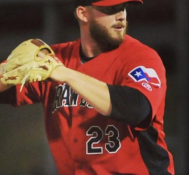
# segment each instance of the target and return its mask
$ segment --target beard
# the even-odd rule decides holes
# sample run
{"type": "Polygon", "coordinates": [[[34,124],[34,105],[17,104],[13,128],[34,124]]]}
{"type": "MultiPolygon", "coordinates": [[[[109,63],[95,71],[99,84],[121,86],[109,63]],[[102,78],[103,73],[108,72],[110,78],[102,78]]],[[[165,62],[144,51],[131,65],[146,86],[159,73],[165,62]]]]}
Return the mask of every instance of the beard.
{"type": "MultiPolygon", "coordinates": [[[[103,52],[107,52],[115,49],[119,47],[120,45],[124,40],[126,32],[126,25],[124,25],[124,32],[122,32],[118,33],[117,37],[113,37],[110,33],[106,27],[99,23],[95,20],[93,19],[90,24],[90,29],[89,27],[91,37],[93,38],[102,51],[103,52]]],[[[114,27],[113,25],[112,27],[114,27]]]]}

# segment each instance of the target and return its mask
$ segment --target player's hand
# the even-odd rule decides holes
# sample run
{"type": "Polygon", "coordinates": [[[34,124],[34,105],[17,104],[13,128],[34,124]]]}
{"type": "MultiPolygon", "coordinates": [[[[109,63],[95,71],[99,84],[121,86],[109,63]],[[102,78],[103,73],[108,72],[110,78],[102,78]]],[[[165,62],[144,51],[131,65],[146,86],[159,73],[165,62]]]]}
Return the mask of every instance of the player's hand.
{"type": "Polygon", "coordinates": [[[3,84],[12,84],[10,85],[22,84],[21,89],[25,83],[29,83],[37,81],[41,81],[46,79],[49,78],[52,72],[56,67],[61,66],[63,65],[60,60],[56,57],[54,53],[50,47],[42,41],[38,39],[31,39],[22,43],[15,49],[12,52],[8,58],[6,63],[4,67],[4,72],[2,77],[1,80],[3,84]]]}

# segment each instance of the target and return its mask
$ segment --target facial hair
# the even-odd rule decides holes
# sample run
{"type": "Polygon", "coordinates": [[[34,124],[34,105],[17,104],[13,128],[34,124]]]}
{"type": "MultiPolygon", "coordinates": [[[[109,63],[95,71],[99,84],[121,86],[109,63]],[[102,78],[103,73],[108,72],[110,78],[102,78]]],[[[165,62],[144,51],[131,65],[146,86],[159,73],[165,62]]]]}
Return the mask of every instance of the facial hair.
{"type": "Polygon", "coordinates": [[[93,38],[98,45],[102,51],[103,52],[107,52],[115,49],[119,47],[120,45],[124,40],[124,39],[126,32],[126,25],[124,28],[124,32],[119,34],[117,37],[115,37],[111,36],[111,35],[107,28],[93,19],[90,24],[90,34],[92,38],[93,38]]]}

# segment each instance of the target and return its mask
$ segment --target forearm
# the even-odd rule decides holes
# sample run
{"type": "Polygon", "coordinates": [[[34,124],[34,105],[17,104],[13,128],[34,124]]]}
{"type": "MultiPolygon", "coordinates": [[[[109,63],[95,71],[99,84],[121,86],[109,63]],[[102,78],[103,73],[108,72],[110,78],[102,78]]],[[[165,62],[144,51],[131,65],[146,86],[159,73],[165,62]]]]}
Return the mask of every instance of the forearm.
{"type": "Polygon", "coordinates": [[[68,84],[71,88],[83,98],[95,109],[100,113],[103,115],[107,116],[110,115],[111,111],[111,103],[109,91],[106,83],[103,82],[89,76],[81,73],[62,66],[60,67],[59,67],[51,74],[51,78],[55,80],[64,82],[68,84]]]}

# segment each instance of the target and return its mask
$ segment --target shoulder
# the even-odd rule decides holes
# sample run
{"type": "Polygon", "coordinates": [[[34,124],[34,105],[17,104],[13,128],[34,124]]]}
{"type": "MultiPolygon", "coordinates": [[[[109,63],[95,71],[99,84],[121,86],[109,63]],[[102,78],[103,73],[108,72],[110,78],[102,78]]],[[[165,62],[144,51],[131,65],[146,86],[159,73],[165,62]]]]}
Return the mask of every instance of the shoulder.
{"type": "Polygon", "coordinates": [[[55,53],[63,50],[72,50],[77,41],[70,41],[68,42],[55,44],[51,45],[51,47],[55,53]]]}
{"type": "Polygon", "coordinates": [[[144,59],[153,58],[160,59],[160,58],[157,52],[152,48],[144,44],[138,40],[128,35],[127,36],[126,34],[125,39],[122,45],[121,44],[120,50],[124,51],[123,52],[123,55],[128,55],[126,56],[132,59],[137,58],[144,59]]]}
{"type": "Polygon", "coordinates": [[[152,69],[158,74],[161,79],[164,79],[166,70],[165,69],[163,62],[160,57],[158,53],[153,49],[139,41],[127,35],[126,36],[125,40],[123,43],[120,48],[119,48],[121,52],[119,60],[121,65],[122,69],[126,71],[126,73],[131,72],[139,68],[152,69]]]}
{"type": "Polygon", "coordinates": [[[52,49],[57,57],[61,60],[70,60],[70,59],[74,54],[78,52],[80,45],[80,39],[79,39],[75,41],[72,41],[64,43],[55,44],[51,46],[52,49]]]}
{"type": "Polygon", "coordinates": [[[135,66],[140,65],[145,65],[148,67],[157,66],[155,67],[160,67],[164,69],[164,66],[162,61],[158,53],[152,48],[144,44],[138,40],[128,35],[126,35],[125,39],[121,46],[119,48],[119,56],[120,54],[119,60],[123,66],[127,65],[131,65],[135,66]]]}

